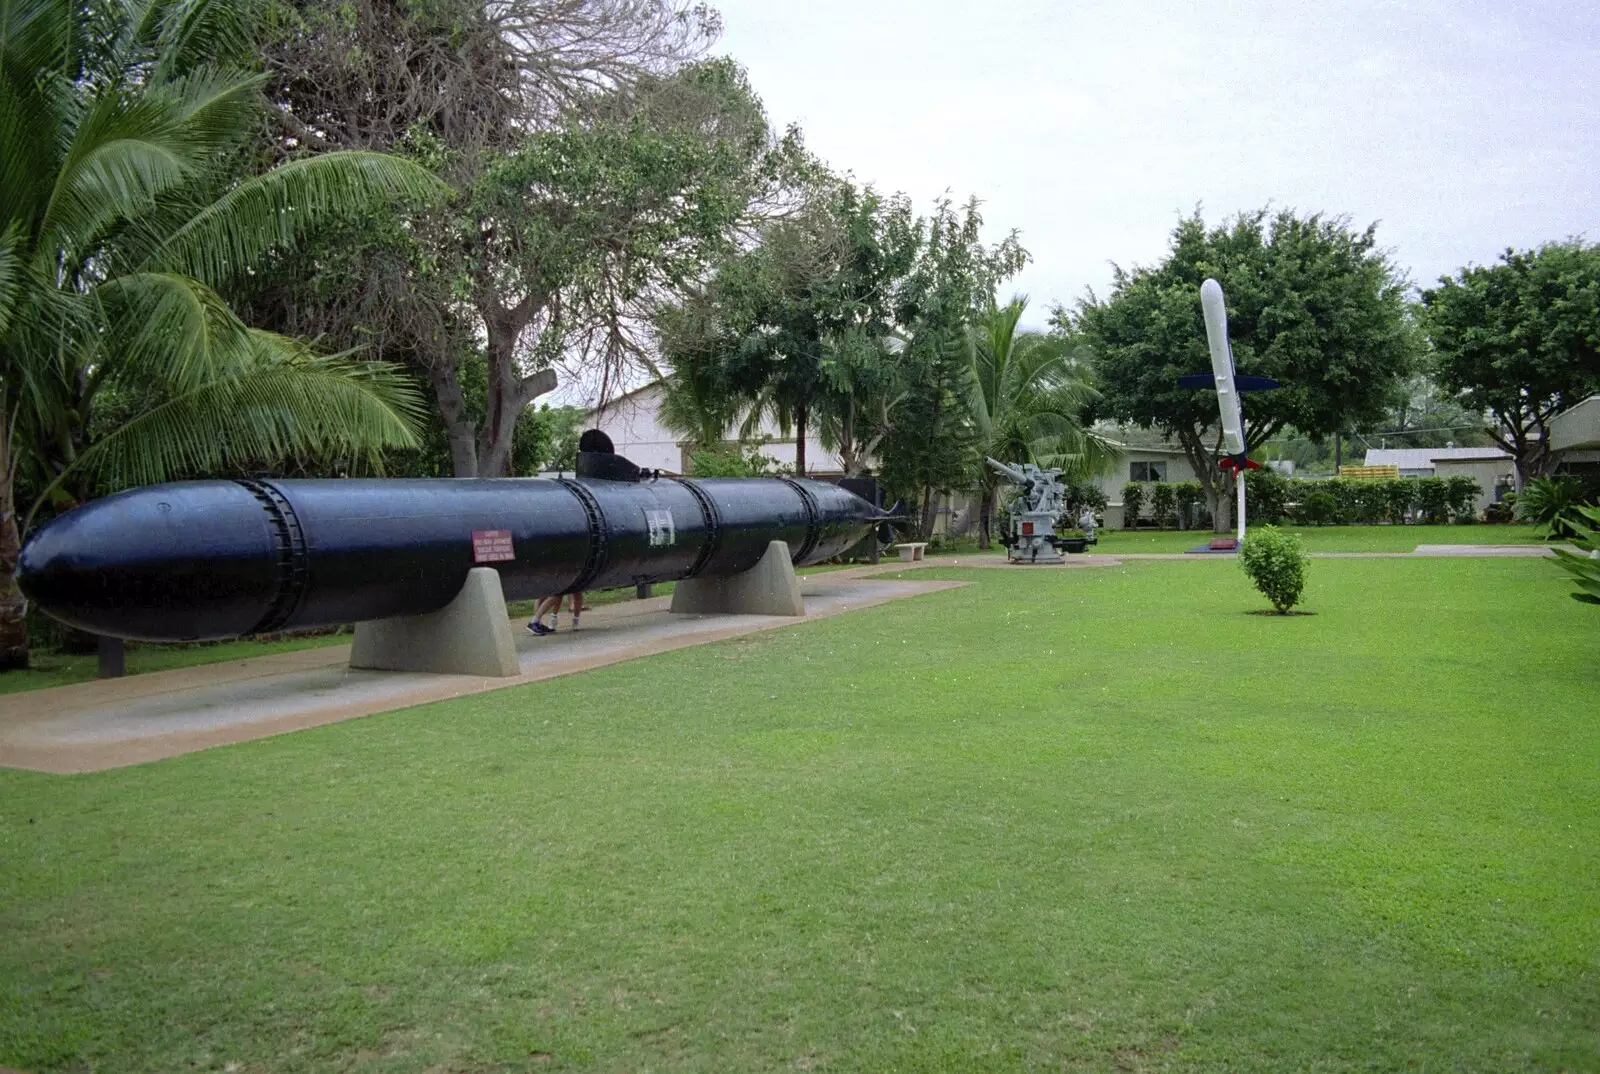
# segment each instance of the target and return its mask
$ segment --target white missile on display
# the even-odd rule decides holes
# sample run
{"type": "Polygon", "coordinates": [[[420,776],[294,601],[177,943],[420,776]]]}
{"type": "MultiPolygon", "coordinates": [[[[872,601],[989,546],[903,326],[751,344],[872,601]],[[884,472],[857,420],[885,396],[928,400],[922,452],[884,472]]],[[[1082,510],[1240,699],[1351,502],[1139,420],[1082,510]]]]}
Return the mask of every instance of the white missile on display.
{"type": "Polygon", "coordinates": [[[1201,286],[1201,304],[1220,413],[1226,453],[1236,464],[1244,459],[1246,452],[1241,410],[1235,382],[1235,370],[1227,333],[1227,316],[1222,288],[1216,280],[1207,278],[1201,286]]]}
{"type": "MultiPolygon", "coordinates": [[[[1277,381],[1267,377],[1240,375],[1236,373],[1228,337],[1224,292],[1216,280],[1207,278],[1200,287],[1202,312],[1212,366],[1212,375],[1192,374],[1179,377],[1180,386],[1190,388],[1214,387],[1217,395],[1225,450],[1220,466],[1241,475],[1244,469],[1260,469],[1259,464],[1248,459],[1239,393],[1245,391],[1269,390],[1279,386],[1277,381]]],[[[1242,541],[1245,531],[1245,484],[1241,477],[1237,482],[1238,504],[1238,539],[1242,541]]]]}

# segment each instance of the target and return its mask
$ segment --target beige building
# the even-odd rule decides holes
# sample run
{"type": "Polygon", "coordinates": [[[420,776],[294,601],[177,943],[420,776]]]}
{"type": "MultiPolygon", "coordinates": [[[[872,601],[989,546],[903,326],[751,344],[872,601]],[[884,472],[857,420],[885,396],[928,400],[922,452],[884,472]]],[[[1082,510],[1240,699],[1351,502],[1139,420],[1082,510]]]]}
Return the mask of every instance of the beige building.
{"type": "Polygon", "coordinates": [[[1473,477],[1478,483],[1480,491],[1474,511],[1480,516],[1486,507],[1501,501],[1507,492],[1514,488],[1515,468],[1511,455],[1499,447],[1372,449],[1367,452],[1364,464],[1368,466],[1397,465],[1401,477],[1438,477],[1447,479],[1458,476],[1473,477]]]}
{"type": "Polygon", "coordinates": [[[1105,495],[1108,502],[1103,521],[1107,529],[1122,529],[1124,524],[1123,487],[1130,482],[1160,482],[1177,483],[1198,479],[1185,453],[1181,448],[1169,446],[1123,446],[1123,458],[1109,472],[1093,477],[1093,482],[1105,495]]]}

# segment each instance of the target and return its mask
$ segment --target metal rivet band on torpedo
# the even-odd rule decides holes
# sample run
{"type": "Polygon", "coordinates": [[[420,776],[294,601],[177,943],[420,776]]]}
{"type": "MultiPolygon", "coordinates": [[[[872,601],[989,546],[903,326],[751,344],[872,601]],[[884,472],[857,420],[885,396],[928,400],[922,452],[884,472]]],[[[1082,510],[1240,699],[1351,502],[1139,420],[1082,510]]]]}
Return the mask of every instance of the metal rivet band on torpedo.
{"type": "Polygon", "coordinates": [[[556,478],[557,482],[570,491],[579,502],[586,516],[589,530],[589,551],[584,565],[574,582],[562,591],[566,593],[582,592],[587,589],[594,580],[606,567],[609,531],[602,511],[592,492],[580,482],[565,478],[556,478]]]}
{"type": "Polygon", "coordinates": [[[805,484],[781,475],[778,479],[794,490],[800,498],[806,517],[806,534],[801,547],[792,557],[795,563],[804,562],[815,548],[820,538],[820,510],[814,494],[805,484]]]}
{"type": "Polygon", "coordinates": [[[307,549],[302,527],[289,501],[271,483],[247,479],[237,479],[236,483],[250,491],[255,498],[261,502],[269,517],[275,548],[276,570],[276,587],[271,605],[267,613],[253,629],[251,633],[268,633],[281,629],[299,609],[308,589],[309,573],[307,549]]]}
{"type": "Polygon", "coordinates": [[[668,478],[680,484],[693,496],[699,506],[704,524],[705,536],[701,550],[685,578],[693,578],[701,573],[716,552],[721,542],[722,530],[720,514],[713,499],[693,480],[683,477],[668,478]]]}

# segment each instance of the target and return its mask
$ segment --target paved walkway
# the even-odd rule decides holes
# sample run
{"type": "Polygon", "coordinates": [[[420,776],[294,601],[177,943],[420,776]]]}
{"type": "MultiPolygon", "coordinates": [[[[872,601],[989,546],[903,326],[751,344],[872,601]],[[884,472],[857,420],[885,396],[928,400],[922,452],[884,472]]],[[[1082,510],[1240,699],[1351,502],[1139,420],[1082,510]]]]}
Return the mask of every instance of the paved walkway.
{"type": "Polygon", "coordinates": [[[515,623],[521,675],[503,678],[349,669],[347,644],[33,691],[0,698],[0,766],[56,773],[86,772],[122,766],[415,705],[524,684],[648,655],[790,625],[965,584],[960,582],[901,580],[877,577],[912,565],[893,564],[800,576],[808,610],[804,619],[763,616],[671,616],[667,597],[600,606],[584,614],[583,630],[536,639],[515,623]]]}

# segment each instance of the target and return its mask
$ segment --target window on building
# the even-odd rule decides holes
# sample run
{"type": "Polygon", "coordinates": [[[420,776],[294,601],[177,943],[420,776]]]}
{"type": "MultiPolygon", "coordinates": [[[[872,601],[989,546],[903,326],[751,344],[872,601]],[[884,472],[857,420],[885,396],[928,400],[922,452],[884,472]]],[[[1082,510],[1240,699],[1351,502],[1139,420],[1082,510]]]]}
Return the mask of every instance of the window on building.
{"type": "Polygon", "coordinates": [[[1167,478],[1167,465],[1165,461],[1135,461],[1130,463],[1130,475],[1129,480],[1133,482],[1164,482],[1167,478]]]}

